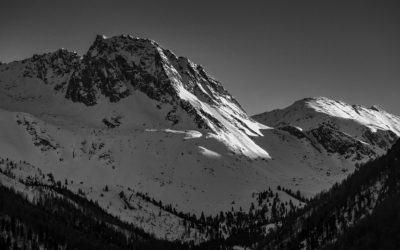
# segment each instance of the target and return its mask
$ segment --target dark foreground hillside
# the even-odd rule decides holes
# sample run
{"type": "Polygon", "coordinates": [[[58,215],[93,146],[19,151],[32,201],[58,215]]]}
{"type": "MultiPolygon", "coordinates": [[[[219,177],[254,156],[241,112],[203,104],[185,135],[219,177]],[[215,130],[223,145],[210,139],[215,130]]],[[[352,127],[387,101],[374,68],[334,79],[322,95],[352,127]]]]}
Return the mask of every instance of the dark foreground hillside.
{"type": "Polygon", "coordinates": [[[336,242],[325,247],[324,250],[343,249],[343,250],[354,249],[372,250],[379,249],[394,249],[392,250],[400,249],[400,194],[396,194],[387,198],[379,205],[375,209],[371,215],[367,216],[353,227],[347,230],[345,234],[339,238],[336,242]]]}
{"type": "Polygon", "coordinates": [[[357,171],[340,184],[335,185],[332,189],[319,195],[314,199],[302,210],[290,215],[274,233],[270,234],[267,238],[259,247],[263,249],[400,249],[400,140],[385,155],[360,167],[357,171]]]}
{"type": "Polygon", "coordinates": [[[0,249],[30,249],[34,250],[39,249],[80,249],[102,249],[106,250],[117,249],[186,249],[186,247],[178,243],[172,243],[155,239],[141,230],[122,222],[116,218],[106,213],[94,203],[90,202],[64,190],[64,195],[69,196],[69,200],[52,195],[43,195],[41,199],[34,205],[12,189],[0,185],[0,249]]]}

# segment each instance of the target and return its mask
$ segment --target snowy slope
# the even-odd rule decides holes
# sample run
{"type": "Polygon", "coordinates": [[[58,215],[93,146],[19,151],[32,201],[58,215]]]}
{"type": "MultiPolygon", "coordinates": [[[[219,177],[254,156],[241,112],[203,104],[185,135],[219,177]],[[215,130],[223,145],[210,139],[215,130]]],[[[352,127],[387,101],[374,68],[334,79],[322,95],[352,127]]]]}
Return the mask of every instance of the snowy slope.
{"type": "Polygon", "coordinates": [[[381,154],[388,150],[394,142],[400,135],[400,117],[389,113],[375,106],[368,108],[358,105],[350,105],[342,101],[333,100],[323,97],[316,98],[307,98],[296,102],[292,105],[284,109],[267,112],[253,116],[253,118],[261,123],[278,128],[284,128],[288,126],[292,126],[303,133],[307,132],[313,136],[324,148],[333,153],[338,152],[345,154],[351,146],[355,146],[363,155],[356,158],[361,159],[363,156],[375,153],[381,154]],[[344,148],[339,147],[346,144],[348,145],[344,148]]]}
{"type": "Polygon", "coordinates": [[[360,105],[351,105],[339,100],[334,100],[324,97],[317,97],[315,98],[307,98],[297,101],[289,107],[282,109],[263,113],[253,116],[258,120],[276,127],[277,126],[288,124],[295,125],[307,130],[311,128],[314,128],[326,121],[332,120],[330,121],[337,123],[341,130],[346,130],[352,134],[350,129],[353,123],[367,127],[373,132],[380,130],[393,131],[395,134],[400,135],[400,117],[387,112],[375,105],[369,108],[364,107],[360,105]]]}
{"type": "MultiPolygon", "coordinates": [[[[62,50],[7,64],[0,65],[0,156],[16,162],[24,161],[45,173],[53,173],[55,180],[74,182],[71,191],[84,190],[88,197],[109,211],[159,237],[171,240],[194,237],[196,229],[189,236],[181,224],[180,219],[168,214],[164,225],[156,215],[159,209],[151,204],[140,206],[133,201],[132,206],[140,208],[125,211],[117,194],[120,190],[135,190],[185,213],[213,215],[232,209],[248,211],[252,202],[256,203],[254,194],[269,189],[276,190],[278,185],[294,190],[300,190],[304,196],[311,196],[341,180],[354,170],[356,163],[365,161],[383,153],[400,130],[398,117],[382,112],[360,108],[352,113],[343,107],[341,111],[332,104],[298,105],[294,108],[288,108],[288,116],[278,111],[254,117],[258,122],[249,117],[233,97],[200,66],[163,48],[154,41],[126,36],[107,38],[98,36],[84,57],[62,50]],[[356,121],[340,116],[343,112],[359,114],[356,121]],[[106,185],[113,191],[108,194],[99,195],[106,185]],[[373,122],[379,118],[381,123],[373,122]]],[[[35,174],[22,169],[24,178],[35,174]]],[[[283,203],[294,198],[283,194],[283,203]]],[[[198,234],[198,241],[206,236],[198,234]]]]}

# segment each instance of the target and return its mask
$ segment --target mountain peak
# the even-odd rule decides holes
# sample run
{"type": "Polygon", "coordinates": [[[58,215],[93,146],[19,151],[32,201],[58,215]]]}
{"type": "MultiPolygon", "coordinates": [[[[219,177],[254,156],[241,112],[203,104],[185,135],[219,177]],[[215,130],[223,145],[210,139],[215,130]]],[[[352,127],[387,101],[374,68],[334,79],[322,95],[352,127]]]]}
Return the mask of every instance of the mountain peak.
{"type": "Polygon", "coordinates": [[[370,109],[373,110],[377,111],[378,112],[387,112],[379,106],[375,104],[371,106],[370,109]]]}
{"type": "Polygon", "coordinates": [[[308,104],[316,103],[328,105],[333,105],[341,103],[342,104],[348,104],[343,101],[334,99],[322,96],[318,96],[316,97],[307,97],[294,102],[294,104],[298,103],[307,105],[308,104]]]}
{"type": "MultiPolygon", "coordinates": [[[[302,106],[313,109],[319,112],[325,112],[330,113],[334,110],[338,110],[349,109],[359,114],[360,111],[366,111],[370,112],[372,111],[379,112],[383,112],[388,113],[383,109],[378,106],[379,105],[374,105],[368,108],[362,105],[356,104],[349,104],[344,101],[332,99],[327,97],[320,96],[318,97],[310,97],[304,98],[295,102],[292,106],[302,106]]],[[[345,113],[349,113],[346,110],[345,113]]]]}
{"type": "MultiPolygon", "coordinates": [[[[235,151],[242,151],[245,155],[255,158],[260,157],[269,158],[268,153],[255,144],[248,136],[261,136],[259,129],[263,126],[250,119],[240,105],[218,81],[208,75],[202,66],[196,64],[184,57],[178,57],[171,51],[162,47],[153,40],[133,37],[129,35],[114,36],[109,38],[98,34],[86,54],[81,58],[74,54],[77,60],[70,61],[56,60],[57,64],[41,63],[41,59],[35,66],[20,64],[17,69],[24,71],[29,67],[30,74],[12,72],[15,76],[29,78],[39,84],[41,79],[47,86],[42,89],[49,93],[47,102],[53,102],[55,98],[50,93],[56,93],[75,103],[93,107],[100,106],[109,109],[116,106],[120,107],[128,103],[135,103],[139,107],[123,107],[127,110],[135,110],[146,122],[155,126],[159,126],[189,129],[204,129],[216,135],[222,141],[235,151]],[[142,107],[144,102],[151,107],[142,107]]],[[[62,55],[70,53],[65,50],[59,50],[53,53],[62,55]]],[[[140,123],[140,119],[136,119],[135,126],[140,123]]]]}
{"type": "Polygon", "coordinates": [[[95,38],[95,41],[99,40],[103,40],[108,39],[106,38],[108,37],[103,34],[97,34],[95,38]]]}
{"type": "Polygon", "coordinates": [[[134,37],[131,35],[124,35],[108,37],[104,35],[96,35],[95,39],[88,51],[87,56],[95,56],[99,54],[103,54],[103,53],[107,54],[118,52],[122,52],[124,51],[131,52],[136,49],[146,48],[147,49],[154,49],[161,46],[153,40],[145,38],[134,37]]]}
{"type": "Polygon", "coordinates": [[[325,97],[312,97],[302,99],[295,102],[291,105],[283,109],[279,109],[263,113],[253,116],[253,118],[260,122],[269,126],[280,126],[286,124],[291,124],[306,129],[318,127],[322,123],[330,122],[334,120],[340,123],[355,123],[360,124],[374,131],[381,130],[385,131],[390,130],[400,136],[400,117],[390,114],[376,106],[368,108],[361,105],[351,104],[339,100],[335,100],[325,97]]]}

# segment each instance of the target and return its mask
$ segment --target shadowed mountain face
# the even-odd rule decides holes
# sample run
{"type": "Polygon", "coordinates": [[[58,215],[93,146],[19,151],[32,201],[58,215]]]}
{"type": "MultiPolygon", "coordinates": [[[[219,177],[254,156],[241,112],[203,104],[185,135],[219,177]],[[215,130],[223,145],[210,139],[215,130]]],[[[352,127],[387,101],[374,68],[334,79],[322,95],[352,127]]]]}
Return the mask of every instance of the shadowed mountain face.
{"type": "MultiPolygon", "coordinates": [[[[188,225],[182,222],[182,215],[186,213],[216,215],[223,211],[250,211],[264,219],[272,217],[272,207],[282,203],[281,211],[304,206],[306,199],[342,180],[356,169],[356,165],[383,155],[400,134],[400,118],[376,107],[366,108],[324,98],[312,98],[301,100],[287,108],[249,117],[239,104],[218,81],[209,76],[202,67],[183,57],[178,57],[152,40],[123,36],[107,38],[98,35],[87,53],[81,57],[75,53],[62,50],[32,57],[24,60],[0,65],[0,141],[1,157],[14,163],[0,166],[10,172],[13,181],[32,179],[44,181],[43,175],[52,174],[54,182],[68,183],[67,189],[98,202],[100,207],[115,216],[163,239],[201,242],[211,235],[194,227],[192,232],[187,232],[188,225]],[[257,195],[265,194],[275,192],[281,201],[274,204],[257,199],[257,195]],[[165,216],[156,216],[161,208],[165,216]],[[288,195],[298,191],[299,195],[288,195]]],[[[222,229],[227,238],[234,230],[222,229]]]]}

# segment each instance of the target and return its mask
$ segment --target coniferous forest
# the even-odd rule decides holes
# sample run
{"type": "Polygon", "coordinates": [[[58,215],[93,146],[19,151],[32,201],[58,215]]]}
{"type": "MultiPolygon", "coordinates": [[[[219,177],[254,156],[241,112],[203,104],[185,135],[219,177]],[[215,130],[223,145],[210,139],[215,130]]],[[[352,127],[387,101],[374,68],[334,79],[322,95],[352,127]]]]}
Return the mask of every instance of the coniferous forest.
{"type": "Polygon", "coordinates": [[[400,249],[400,243],[400,159],[400,140],[387,152],[387,154],[362,166],[354,173],[341,183],[336,185],[331,189],[316,196],[306,207],[291,214],[284,219],[282,225],[277,230],[270,234],[257,247],[261,249],[371,249],[400,249]]]}
{"type": "Polygon", "coordinates": [[[13,190],[0,185],[0,249],[61,249],[152,249],[187,249],[183,245],[155,239],[141,230],[122,222],[116,218],[106,213],[94,203],[83,199],[78,196],[71,193],[70,197],[77,203],[73,204],[64,198],[60,198],[56,196],[44,196],[34,205],[13,190]]]}

